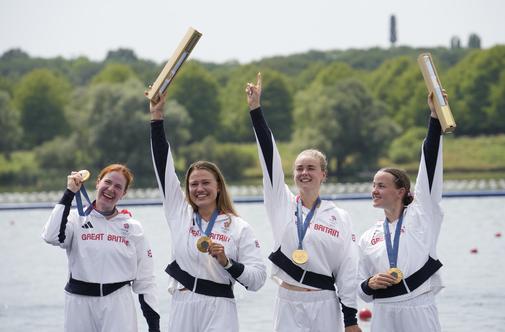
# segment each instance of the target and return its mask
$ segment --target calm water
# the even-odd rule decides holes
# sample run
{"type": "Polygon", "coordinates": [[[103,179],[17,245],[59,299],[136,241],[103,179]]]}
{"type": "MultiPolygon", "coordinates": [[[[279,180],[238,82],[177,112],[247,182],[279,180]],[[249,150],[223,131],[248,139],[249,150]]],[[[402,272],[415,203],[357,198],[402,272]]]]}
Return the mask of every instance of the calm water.
{"type": "MultiPolygon", "coordinates": [[[[444,263],[443,272],[446,287],[437,297],[443,331],[505,331],[505,315],[503,310],[505,302],[505,198],[460,198],[444,200],[443,205],[446,216],[439,243],[439,255],[444,263]],[[478,248],[478,254],[470,254],[472,248],[478,248]],[[497,232],[503,233],[503,237],[494,237],[497,232]]],[[[25,210],[21,211],[0,211],[0,331],[35,331],[54,332],[62,330],[64,296],[63,291],[67,276],[66,256],[64,250],[45,244],[40,237],[41,230],[51,210],[25,210]]],[[[154,250],[159,289],[159,295],[162,317],[161,325],[166,332],[169,295],[166,289],[167,278],[163,270],[168,261],[169,239],[168,228],[163,220],[161,206],[148,207],[135,207],[130,209],[136,218],[142,222],[154,250]]],[[[258,293],[247,293],[239,284],[236,288],[236,293],[242,332],[272,331],[272,316],[276,285],[268,278],[265,285],[258,293]]],[[[242,216],[252,224],[261,243],[265,258],[272,248],[272,238],[262,204],[240,204],[238,209],[242,216]]],[[[337,204],[348,210],[353,217],[356,234],[360,234],[376,220],[382,217],[380,211],[372,208],[369,201],[342,201],[337,204]]],[[[147,331],[143,318],[139,312],[140,331],[147,331]]],[[[367,307],[373,310],[372,305],[359,302],[359,308],[367,307]]],[[[369,323],[360,323],[364,332],[369,330],[369,323]]]]}

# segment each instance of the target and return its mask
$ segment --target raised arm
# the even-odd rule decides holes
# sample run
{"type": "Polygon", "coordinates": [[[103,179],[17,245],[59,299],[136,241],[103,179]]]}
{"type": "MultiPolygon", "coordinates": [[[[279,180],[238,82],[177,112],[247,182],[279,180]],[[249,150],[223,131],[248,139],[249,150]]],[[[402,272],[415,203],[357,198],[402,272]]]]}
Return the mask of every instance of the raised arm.
{"type": "Polygon", "coordinates": [[[49,218],[44,227],[42,237],[47,243],[64,248],[68,248],[71,244],[73,229],[72,223],[69,223],[69,217],[71,205],[77,191],[79,191],[82,185],[82,175],[78,172],[73,172],[67,176],[67,188],[59,202],[54,208],[49,218]]]}
{"type": "Polygon", "coordinates": [[[283,218],[282,213],[290,202],[291,195],[284,181],[284,174],[280,155],[276,146],[274,137],[263,115],[260,105],[260,100],[262,88],[262,81],[261,74],[258,73],[256,84],[248,83],[246,87],[246,94],[254,131],[257,141],[259,158],[263,173],[264,199],[265,204],[269,218],[272,223],[289,222],[283,218]]]}
{"type": "Polygon", "coordinates": [[[151,149],[154,167],[156,176],[163,200],[163,204],[165,208],[165,215],[170,227],[171,221],[177,221],[184,212],[187,207],[187,205],[176,174],[170,146],[165,135],[163,115],[163,110],[165,103],[165,96],[164,94],[158,103],[150,102],[151,126],[151,149]]]}
{"type": "MultiPolygon", "coordinates": [[[[440,142],[441,132],[441,126],[436,113],[433,101],[434,96],[431,92],[428,97],[428,104],[431,112],[429,125],[427,135],[423,145],[423,149],[429,184],[430,192],[432,188],[434,179],[440,142]]],[[[447,102],[447,95],[444,89],[443,94],[447,102]]]]}

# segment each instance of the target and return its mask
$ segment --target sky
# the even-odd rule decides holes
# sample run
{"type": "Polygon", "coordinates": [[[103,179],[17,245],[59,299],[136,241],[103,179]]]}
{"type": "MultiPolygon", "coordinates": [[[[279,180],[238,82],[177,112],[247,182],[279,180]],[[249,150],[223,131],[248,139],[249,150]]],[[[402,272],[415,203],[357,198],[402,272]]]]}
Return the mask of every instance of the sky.
{"type": "Polygon", "coordinates": [[[396,16],[398,45],[417,47],[449,46],[451,37],[458,36],[463,46],[467,45],[469,35],[474,32],[480,37],[483,49],[505,43],[505,0],[495,0],[289,0],[182,0],[0,0],[0,55],[11,48],[20,48],[31,56],[47,58],[61,56],[68,59],[84,56],[97,61],[102,61],[110,50],[121,48],[132,49],[139,58],[162,62],[170,57],[189,27],[193,27],[204,34],[190,56],[203,61],[221,63],[234,60],[245,63],[266,57],[299,53],[311,50],[343,50],[351,48],[389,47],[389,21],[392,14],[396,16]]]}

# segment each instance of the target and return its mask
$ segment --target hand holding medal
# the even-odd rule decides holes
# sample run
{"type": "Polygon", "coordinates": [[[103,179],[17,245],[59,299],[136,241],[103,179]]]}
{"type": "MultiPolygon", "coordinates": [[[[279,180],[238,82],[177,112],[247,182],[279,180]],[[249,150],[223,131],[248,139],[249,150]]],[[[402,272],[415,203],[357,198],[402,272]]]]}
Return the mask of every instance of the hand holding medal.
{"type": "Polygon", "coordinates": [[[216,209],[211,216],[211,217],[205,230],[203,230],[202,225],[202,218],[198,211],[194,213],[194,222],[198,227],[202,235],[196,242],[196,247],[200,252],[205,253],[209,252],[209,248],[211,247],[212,243],[210,236],[212,229],[219,214],[219,211],[216,209]]]}
{"type": "Polygon", "coordinates": [[[75,193],[79,191],[83,183],[90,178],[91,173],[87,170],[81,170],[77,172],[73,171],[67,178],[67,188],[73,192],[75,193]]]}

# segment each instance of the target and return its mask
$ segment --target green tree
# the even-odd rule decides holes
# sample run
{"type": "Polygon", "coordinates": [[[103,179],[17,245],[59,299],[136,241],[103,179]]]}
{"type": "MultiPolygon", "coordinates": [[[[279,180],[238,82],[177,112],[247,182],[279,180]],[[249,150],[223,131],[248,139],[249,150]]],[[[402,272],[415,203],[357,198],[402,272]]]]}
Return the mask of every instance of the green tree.
{"type": "Polygon", "coordinates": [[[239,147],[227,144],[219,144],[214,137],[208,136],[200,142],[194,143],[182,149],[181,154],[185,160],[185,170],[190,166],[190,164],[198,160],[207,160],[215,163],[226,176],[227,181],[236,181],[242,179],[243,177],[244,170],[254,164],[255,157],[243,151],[239,147]]]}
{"type": "Polygon", "coordinates": [[[18,114],[13,107],[9,95],[4,91],[0,91],[0,132],[2,133],[0,136],[0,153],[9,156],[10,152],[14,151],[18,148],[18,144],[20,140],[22,131],[19,122],[19,118],[18,114]]]}
{"type": "Polygon", "coordinates": [[[219,121],[220,106],[218,98],[219,89],[217,82],[203,66],[194,62],[189,62],[180,70],[171,86],[168,89],[168,98],[176,100],[181,105],[189,112],[190,116],[193,121],[190,128],[192,136],[191,141],[197,141],[209,135],[216,135],[220,128],[219,121]]]}
{"type": "MultiPolygon", "coordinates": [[[[377,159],[385,150],[388,146],[397,129],[387,116],[385,106],[373,98],[370,93],[361,82],[354,79],[342,80],[330,86],[317,84],[297,94],[295,98],[295,109],[294,114],[295,124],[294,143],[298,149],[302,149],[314,147],[326,152],[330,166],[337,165],[329,169],[330,174],[343,175],[358,171],[362,171],[375,167],[377,159]]],[[[267,119],[270,112],[266,112],[267,119]]]]}
{"type": "Polygon", "coordinates": [[[20,120],[24,133],[24,142],[26,148],[30,148],[49,140],[56,136],[64,134],[68,132],[68,124],[64,114],[64,108],[67,103],[71,90],[67,80],[47,69],[36,69],[23,77],[14,92],[14,101],[17,108],[20,112],[20,120]]]}
{"type": "Polygon", "coordinates": [[[165,106],[165,112],[164,123],[166,134],[170,144],[171,148],[175,151],[177,151],[187,143],[191,140],[191,133],[190,129],[192,121],[186,109],[182,105],[178,104],[176,100],[168,100],[165,106]]]}
{"type": "MultiPolygon", "coordinates": [[[[456,135],[468,135],[491,134],[490,128],[496,128],[494,124],[495,118],[490,117],[490,113],[492,101],[492,91],[494,86],[499,84],[500,78],[505,69],[505,46],[496,46],[486,50],[475,50],[467,55],[463,60],[449,70],[446,76],[448,80],[441,80],[449,94],[449,101],[458,127],[456,131],[456,135]]],[[[499,132],[504,132],[502,128],[499,132]]]]}
{"type": "Polygon", "coordinates": [[[485,112],[489,119],[489,125],[488,132],[491,134],[505,133],[505,69],[503,69],[501,73],[500,77],[497,83],[491,87],[490,95],[489,100],[489,106],[485,108],[485,112]]]}
{"type": "Polygon", "coordinates": [[[409,163],[414,162],[419,160],[420,154],[420,147],[422,142],[426,135],[426,128],[420,127],[413,127],[408,129],[405,133],[400,136],[393,141],[389,150],[389,157],[394,163],[401,164],[409,163]]]}
{"type": "Polygon", "coordinates": [[[246,98],[244,90],[248,81],[256,82],[257,71],[261,70],[263,81],[263,90],[261,100],[262,106],[272,114],[269,124],[276,134],[277,140],[286,141],[290,139],[292,128],[292,93],[288,81],[284,75],[272,70],[250,66],[244,66],[233,73],[230,77],[226,86],[221,92],[222,105],[221,122],[224,128],[220,137],[223,140],[229,142],[244,142],[254,140],[254,135],[252,130],[246,98]]]}
{"type": "Polygon", "coordinates": [[[96,75],[93,78],[91,84],[108,83],[123,83],[131,79],[137,79],[136,75],[132,69],[128,65],[124,64],[113,63],[109,63],[96,75]]]}

